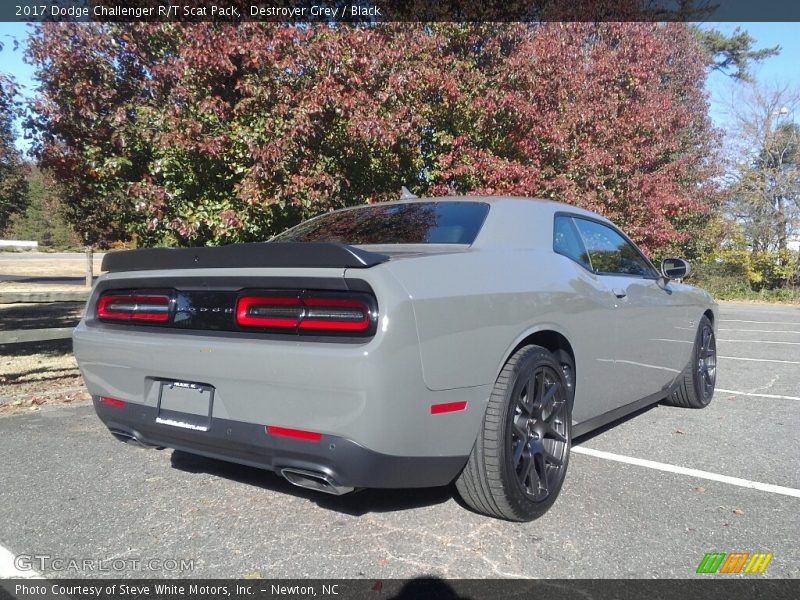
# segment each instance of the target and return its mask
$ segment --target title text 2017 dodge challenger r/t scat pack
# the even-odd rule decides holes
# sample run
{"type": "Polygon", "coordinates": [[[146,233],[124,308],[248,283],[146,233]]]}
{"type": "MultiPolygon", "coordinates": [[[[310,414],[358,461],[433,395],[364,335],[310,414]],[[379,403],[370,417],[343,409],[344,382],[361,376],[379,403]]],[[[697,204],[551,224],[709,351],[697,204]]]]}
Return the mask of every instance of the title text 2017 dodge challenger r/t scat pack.
{"type": "Polygon", "coordinates": [[[554,202],[516,198],[462,197],[408,200],[349,208],[313,218],[267,242],[211,248],[134,250],[108,254],[83,319],[74,332],[74,351],[99,416],[117,438],[153,447],[167,447],[276,471],[296,485],[339,495],[363,487],[390,488],[436,486],[454,481],[463,500],[477,511],[505,519],[527,521],[544,513],[556,498],[566,475],[571,439],[658,400],[695,409],[709,404],[715,387],[717,308],[708,293],[674,281],[685,276],[689,266],[680,259],[665,260],[659,273],[634,244],[609,221],[593,213],[554,202]]]}

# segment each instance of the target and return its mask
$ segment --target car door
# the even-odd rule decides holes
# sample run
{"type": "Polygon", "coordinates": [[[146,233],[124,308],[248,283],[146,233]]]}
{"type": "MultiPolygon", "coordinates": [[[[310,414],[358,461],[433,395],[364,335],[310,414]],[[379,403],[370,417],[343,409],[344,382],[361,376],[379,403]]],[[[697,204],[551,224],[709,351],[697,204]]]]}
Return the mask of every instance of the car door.
{"type": "Polygon", "coordinates": [[[686,309],[667,284],[660,280],[657,271],[632,242],[613,226],[596,220],[575,216],[574,221],[585,245],[594,272],[604,281],[615,297],[617,316],[617,331],[614,342],[617,406],[623,406],[666,389],[681,372],[683,358],[686,354],[685,333],[687,322],[686,309]]]}
{"type": "Polygon", "coordinates": [[[583,422],[608,412],[619,406],[618,377],[615,361],[617,332],[625,325],[621,321],[621,313],[617,310],[618,300],[613,294],[606,277],[599,276],[593,271],[588,254],[572,217],[567,214],[555,214],[553,248],[556,254],[564,256],[564,273],[569,285],[580,299],[580,310],[571,310],[567,316],[576,353],[577,369],[576,399],[572,415],[576,421],[583,422]]]}

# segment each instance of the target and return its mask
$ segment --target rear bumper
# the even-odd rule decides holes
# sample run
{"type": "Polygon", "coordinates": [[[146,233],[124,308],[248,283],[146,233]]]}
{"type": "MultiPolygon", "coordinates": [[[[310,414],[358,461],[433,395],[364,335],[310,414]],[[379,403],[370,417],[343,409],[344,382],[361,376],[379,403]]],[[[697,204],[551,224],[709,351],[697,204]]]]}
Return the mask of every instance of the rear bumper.
{"type": "Polygon", "coordinates": [[[362,343],[344,344],[327,342],[291,341],[154,331],[149,328],[113,328],[81,323],[73,332],[74,352],[88,389],[93,396],[107,396],[147,408],[156,409],[161,381],[193,382],[215,388],[212,419],[251,424],[261,431],[265,425],[311,431],[352,441],[382,455],[417,457],[443,456],[458,457],[469,455],[479,429],[490,386],[434,391],[427,389],[423,381],[415,329],[395,310],[388,332],[379,331],[375,338],[362,343]],[[432,415],[432,405],[467,401],[466,410],[432,415]]]}
{"type": "Polygon", "coordinates": [[[349,439],[332,435],[323,435],[319,441],[298,440],[268,434],[264,426],[221,418],[212,419],[209,431],[198,431],[156,423],[157,408],[134,403],[114,407],[99,402],[99,398],[94,396],[94,405],[98,416],[113,433],[132,438],[147,445],[168,447],[208,457],[274,471],[292,468],[324,473],[341,486],[377,488],[407,488],[445,485],[456,477],[467,461],[468,456],[396,456],[372,451],[349,439]]]}

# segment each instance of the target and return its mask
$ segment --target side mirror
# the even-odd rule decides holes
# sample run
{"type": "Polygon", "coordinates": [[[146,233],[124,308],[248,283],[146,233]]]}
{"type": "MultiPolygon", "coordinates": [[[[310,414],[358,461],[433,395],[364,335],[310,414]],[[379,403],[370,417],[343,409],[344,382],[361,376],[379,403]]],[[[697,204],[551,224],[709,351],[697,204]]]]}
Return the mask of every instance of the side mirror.
{"type": "Polygon", "coordinates": [[[667,258],[662,261],[661,268],[661,272],[664,278],[668,280],[682,279],[689,275],[691,271],[689,263],[683,259],[675,258],[667,258]]]}

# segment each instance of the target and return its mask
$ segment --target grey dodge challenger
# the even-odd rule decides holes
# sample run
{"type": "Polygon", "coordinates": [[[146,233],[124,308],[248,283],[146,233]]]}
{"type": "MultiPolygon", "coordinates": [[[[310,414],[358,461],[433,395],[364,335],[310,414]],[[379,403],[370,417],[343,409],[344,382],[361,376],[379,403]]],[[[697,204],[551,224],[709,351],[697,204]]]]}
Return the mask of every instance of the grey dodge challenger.
{"type": "Polygon", "coordinates": [[[525,522],[543,514],[555,500],[564,481],[572,439],[657,401],[699,409],[710,403],[715,387],[717,306],[708,293],[676,281],[688,275],[688,263],[667,258],[658,269],[613,223],[596,214],[556,202],[506,197],[447,197],[406,200],[348,208],[312,218],[266,242],[207,248],[133,250],[107,254],[84,317],[73,333],[74,350],[98,415],[117,438],[147,447],[166,447],[275,471],[297,486],[340,495],[361,488],[427,487],[455,483],[463,502],[482,514],[525,522]]]}

